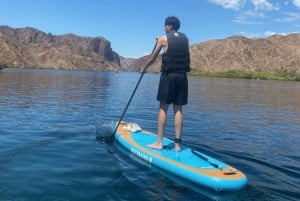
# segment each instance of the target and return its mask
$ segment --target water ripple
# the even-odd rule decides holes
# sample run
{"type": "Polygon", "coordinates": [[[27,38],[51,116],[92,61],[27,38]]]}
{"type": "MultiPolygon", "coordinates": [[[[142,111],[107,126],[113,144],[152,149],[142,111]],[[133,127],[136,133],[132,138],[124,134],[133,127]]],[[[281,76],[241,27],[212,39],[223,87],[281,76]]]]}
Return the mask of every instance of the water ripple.
{"type": "MultiPolygon", "coordinates": [[[[299,83],[291,82],[224,79],[189,77],[189,104],[183,108],[184,114],[183,142],[195,149],[217,158],[245,172],[249,180],[248,186],[241,191],[224,193],[214,192],[196,186],[143,162],[120,149],[116,144],[103,144],[96,136],[105,137],[123,112],[140,74],[126,72],[118,74],[103,72],[9,69],[3,69],[0,74],[0,200],[44,200],[110,200],[188,200],[251,201],[296,200],[300,197],[299,192],[300,164],[299,145],[300,93],[299,83]]],[[[137,123],[147,130],[156,131],[158,104],[155,99],[159,75],[146,73],[125,115],[124,120],[137,123]]],[[[165,135],[167,137],[174,138],[174,119],[170,106],[165,135]]]]}
{"type": "Polygon", "coordinates": [[[12,201],[14,200],[9,193],[7,187],[3,186],[0,186],[0,201],[12,201]]]}

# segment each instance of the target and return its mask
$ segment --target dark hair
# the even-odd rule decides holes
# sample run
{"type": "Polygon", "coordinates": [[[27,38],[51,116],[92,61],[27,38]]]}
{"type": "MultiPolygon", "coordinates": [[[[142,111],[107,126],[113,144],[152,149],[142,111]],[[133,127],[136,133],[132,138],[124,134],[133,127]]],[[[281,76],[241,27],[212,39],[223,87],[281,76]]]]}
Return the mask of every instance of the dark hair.
{"type": "Polygon", "coordinates": [[[180,27],[180,21],[177,17],[173,16],[169,16],[171,17],[167,17],[165,20],[165,25],[171,25],[174,30],[177,31],[180,27]]]}

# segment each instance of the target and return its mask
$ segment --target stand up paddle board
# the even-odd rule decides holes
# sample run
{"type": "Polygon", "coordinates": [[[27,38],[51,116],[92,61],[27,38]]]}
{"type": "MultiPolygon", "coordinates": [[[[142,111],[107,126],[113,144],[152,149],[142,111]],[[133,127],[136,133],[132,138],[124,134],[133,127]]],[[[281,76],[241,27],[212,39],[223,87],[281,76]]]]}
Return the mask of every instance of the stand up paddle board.
{"type": "Polygon", "coordinates": [[[136,124],[124,122],[120,122],[116,131],[115,138],[121,145],[128,149],[130,153],[135,155],[143,160],[150,165],[154,165],[164,170],[201,186],[209,188],[218,191],[232,191],[239,190],[246,186],[247,182],[247,178],[244,173],[216,159],[198,151],[192,149],[181,144],[181,151],[177,152],[174,148],[174,141],[167,138],[163,138],[163,149],[160,150],[156,149],[148,148],[147,145],[153,143],[156,139],[158,135],[142,129],[136,124]]]}

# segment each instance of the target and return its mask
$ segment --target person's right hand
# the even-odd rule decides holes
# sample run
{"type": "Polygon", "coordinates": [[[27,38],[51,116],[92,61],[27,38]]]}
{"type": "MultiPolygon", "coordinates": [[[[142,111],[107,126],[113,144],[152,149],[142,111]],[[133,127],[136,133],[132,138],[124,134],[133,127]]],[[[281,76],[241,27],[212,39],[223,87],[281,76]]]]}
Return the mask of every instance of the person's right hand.
{"type": "Polygon", "coordinates": [[[147,72],[147,68],[145,67],[141,69],[140,72],[142,73],[146,73],[147,72]]]}

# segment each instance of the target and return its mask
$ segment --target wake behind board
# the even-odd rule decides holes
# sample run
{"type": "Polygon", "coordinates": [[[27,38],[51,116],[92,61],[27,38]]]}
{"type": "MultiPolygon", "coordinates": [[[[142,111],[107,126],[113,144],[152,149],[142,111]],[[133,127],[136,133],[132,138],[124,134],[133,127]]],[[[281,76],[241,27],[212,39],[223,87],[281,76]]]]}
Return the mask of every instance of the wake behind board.
{"type": "Polygon", "coordinates": [[[130,123],[122,122],[121,121],[116,132],[115,138],[118,142],[132,153],[148,163],[187,180],[196,184],[218,191],[233,191],[242,189],[247,183],[247,177],[240,171],[216,159],[198,151],[192,150],[191,148],[181,145],[182,150],[179,152],[175,151],[174,146],[174,141],[167,138],[163,138],[164,149],[160,150],[149,148],[146,145],[153,143],[156,139],[157,135],[145,130],[138,130],[134,132],[128,128],[132,125],[130,123]]]}

